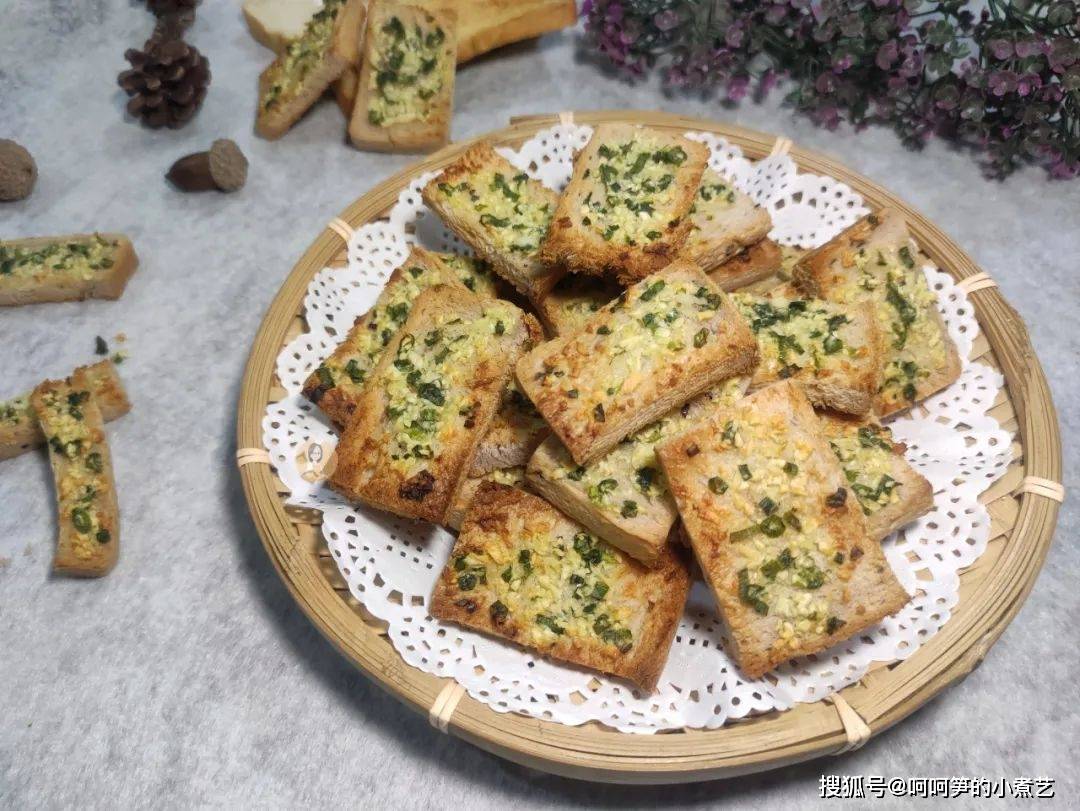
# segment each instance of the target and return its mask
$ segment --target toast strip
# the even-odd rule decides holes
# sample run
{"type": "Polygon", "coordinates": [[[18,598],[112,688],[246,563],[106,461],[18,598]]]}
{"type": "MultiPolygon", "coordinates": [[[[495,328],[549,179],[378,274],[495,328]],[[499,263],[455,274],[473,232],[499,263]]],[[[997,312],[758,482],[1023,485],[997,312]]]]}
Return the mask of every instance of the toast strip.
{"type": "Polygon", "coordinates": [[[524,313],[505,301],[481,298],[459,287],[437,286],[424,291],[371,374],[359,400],[354,418],[347,425],[337,447],[338,464],[329,485],[351,500],[363,502],[398,515],[441,523],[455,493],[471,468],[478,443],[491,424],[511,371],[529,339],[524,313]]]}
{"type": "Polygon", "coordinates": [[[33,303],[71,301],[91,298],[118,299],[138,264],[132,244],[126,236],[112,233],[29,238],[0,242],[0,306],[14,306],[33,303]]]}
{"type": "Polygon", "coordinates": [[[515,368],[518,382],[578,464],[586,464],[608,453],[620,441],[726,378],[751,372],[757,361],[757,342],[728,297],[693,264],[680,261],[629,288],[589,320],[581,332],[547,342],[525,356],[515,368]]]}
{"type": "Polygon", "coordinates": [[[111,459],[105,436],[102,415],[93,393],[93,388],[84,370],[78,370],[65,381],[48,380],[38,385],[31,396],[31,405],[47,438],[57,497],[59,533],[53,568],[56,573],[79,576],[102,576],[116,564],[120,539],[118,511],[111,459]]]}
{"type": "Polygon", "coordinates": [[[691,585],[686,565],[669,547],[660,566],[650,570],[585,531],[540,498],[504,485],[486,482],[479,487],[463,521],[460,536],[435,587],[431,607],[432,616],[514,641],[553,659],[576,664],[624,678],[646,690],[654,690],[664,665],[691,585]]]}
{"type": "MultiPolygon", "coordinates": [[[[500,406],[487,432],[480,441],[469,476],[478,476],[497,469],[525,466],[536,447],[549,435],[550,431],[542,417],[512,377],[502,393],[500,406]]],[[[525,319],[529,337],[525,349],[529,350],[543,341],[543,330],[534,316],[526,314],[525,319]]]]}
{"type": "Polygon", "coordinates": [[[867,215],[825,245],[803,257],[793,268],[794,281],[809,295],[847,304],[866,303],[873,305],[883,340],[883,376],[874,404],[878,414],[883,416],[903,410],[954,382],[961,372],[959,355],[940,317],[934,292],[929,288],[913,243],[900,213],[884,208],[880,213],[867,215]]]}
{"type": "Polygon", "coordinates": [[[716,413],[710,420],[659,446],[657,452],[697,558],[730,633],[733,657],[747,677],[756,678],[790,658],[821,651],[897,611],[910,599],[896,579],[876,540],[869,536],[859,503],[851,494],[841,465],[821,434],[821,426],[802,390],[789,380],[763,389],[716,413]]]}
{"type": "Polygon", "coordinates": [[[603,306],[616,298],[621,291],[620,287],[612,281],[605,278],[573,273],[565,275],[537,304],[537,313],[551,336],[569,335],[581,330],[589,319],[595,315],[603,306]]]}
{"type": "Polygon", "coordinates": [[[773,275],[781,270],[783,258],[782,248],[770,239],[765,238],[740,250],[708,273],[710,278],[725,291],[730,291],[745,287],[773,275]]]}
{"type": "Polygon", "coordinates": [[[522,172],[495,151],[489,142],[480,142],[467,150],[461,157],[425,186],[422,192],[424,202],[464,241],[481,257],[491,263],[496,273],[533,301],[539,301],[562,276],[563,270],[545,265],[537,257],[539,246],[546,233],[557,202],[557,194],[522,172]]]}
{"type": "Polygon", "coordinates": [[[539,447],[528,463],[527,480],[533,489],[565,513],[581,523],[591,532],[648,566],[658,565],[677,516],[677,510],[655,455],[656,444],[684,431],[718,407],[729,405],[744,394],[750,379],[732,378],[679,408],[621,442],[609,453],[589,465],[577,466],[557,438],[550,438],[539,447]]]}
{"type": "MultiPolygon", "coordinates": [[[[32,391],[0,403],[0,460],[11,458],[40,445],[46,441],[30,402],[32,391]]],[[[75,371],[82,373],[105,421],[111,421],[127,413],[131,406],[112,360],[106,359],[92,365],[80,367],[75,371]]]]}
{"type": "Polygon", "coordinates": [[[259,99],[255,128],[257,133],[267,139],[279,138],[292,127],[356,58],[355,53],[358,41],[357,32],[363,24],[364,0],[324,0],[322,8],[314,14],[299,37],[291,41],[286,47],[262,73],[259,79],[259,99]]]}
{"type": "MultiPolygon", "coordinates": [[[[364,384],[396,332],[406,320],[415,299],[425,289],[440,284],[456,286],[460,279],[467,283],[473,277],[446,273],[448,265],[436,255],[414,246],[404,264],[393,271],[373,307],[356,321],[340,345],[306,380],[303,389],[303,395],[316,404],[341,428],[347,424],[359,401],[364,384]]],[[[471,287],[480,287],[477,279],[471,287]]]]}
{"type": "Polygon", "coordinates": [[[752,387],[756,388],[784,379],[791,379],[798,383],[815,406],[834,408],[848,414],[863,415],[871,410],[872,399],[879,386],[881,365],[879,335],[873,312],[867,305],[840,305],[824,301],[735,293],[732,298],[757,339],[761,360],[753,377],[752,387]]]}
{"type": "Polygon", "coordinates": [[[622,284],[632,284],[673,261],[691,229],[689,214],[709,153],[707,146],[685,138],[629,124],[603,124],[596,127],[590,141],[575,158],[572,179],[560,199],[551,227],[541,249],[541,259],[551,265],[564,265],[574,271],[596,274],[613,273],[622,284]]]}
{"type": "Polygon", "coordinates": [[[864,421],[827,413],[818,414],[824,434],[841,464],[852,491],[861,505],[871,537],[880,540],[929,511],[933,506],[933,490],[930,482],[909,465],[903,456],[907,446],[894,441],[888,428],[871,419],[864,421]]]}
{"type": "Polygon", "coordinates": [[[772,228],[771,218],[767,210],[756,205],[751,197],[739,191],[729,180],[710,168],[706,167],[690,211],[691,229],[678,255],[695,263],[708,272],[717,268],[742,250],[763,240],[772,228]]]}
{"type": "Polygon", "coordinates": [[[348,130],[350,139],[356,147],[385,151],[429,151],[446,144],[449,137],[456,65],[456,13],[450,9],[427,9],[414,5],[374,0],[369,10],[354,104],[348,130]]]}

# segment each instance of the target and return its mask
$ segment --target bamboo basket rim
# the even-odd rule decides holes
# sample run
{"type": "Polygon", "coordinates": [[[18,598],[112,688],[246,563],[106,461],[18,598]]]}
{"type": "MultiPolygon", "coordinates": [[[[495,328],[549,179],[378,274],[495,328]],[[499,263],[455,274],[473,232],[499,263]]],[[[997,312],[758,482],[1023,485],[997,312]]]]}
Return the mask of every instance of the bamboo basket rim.
{"type": "MultiPolygon", "coordinates": [[[[836,702],[820,701],[728,724],[716,730],[688,730],[658,736],[625,734],[592,723],[574,727],[494,710],[465,694],[438,719],[432,707],[452,682],[407,666],[380,631],[362,620],[321,574],[308,545],[321,534],[286,513],[269,464],[244,464],[239,474],[256,529],[277,571],[304,613],[342,654],[394,697],[431,718],[433,724],[494,754],[531,767],[575,778],[622,783],[675,783],[719,778],[779,767],[851,749],[892,726],[976,668],[1025,600],[1044,561],[1055,528],[1059,504],[1036,487],[998,492],[993,503],[1016,496],[1015,515],[1003,534],[1003,549],[971,594],[963,595],[945,625],[909,658],[874,670],[838,694],[836,702]],[[853,739],[849,709],[866,729],[853,739]]],[[[1021,318],[971,258],[929,220],[883,188],[827,156],[758,131],[681,115],[633,110],[609,110],[514,117],[507,128],[450,145],[390,176],[346,208],[313,242],[285,280],[263,318],[246,365],[237,414],[238,448],[262,448],[262,420],[275,379],[275,362],[290,325],[300,312],[310,278],[343,251],[342,237],[333,229],[339,219],[353,228],[384,216],[408,182],[419,173],[443,166],[476,141],[487,139],[498,145],[515,146],[544,129],[570,117],[587,125],[626,120],[675,131],[698,130],[716,133],[740,147],[747,158],[761,159],[775,146],[790,153],[800,170],[830,176],[849,184],[875,209],[887,205],[903,211],[913,235],[929,258],[959,280],[973,281],[976,318],[1006,381],[1005,393],[1015,412],[1025,482],[1036,479],[1061,482],[1061,448],[1058,422],[1048,385],[1021,318]]]]}

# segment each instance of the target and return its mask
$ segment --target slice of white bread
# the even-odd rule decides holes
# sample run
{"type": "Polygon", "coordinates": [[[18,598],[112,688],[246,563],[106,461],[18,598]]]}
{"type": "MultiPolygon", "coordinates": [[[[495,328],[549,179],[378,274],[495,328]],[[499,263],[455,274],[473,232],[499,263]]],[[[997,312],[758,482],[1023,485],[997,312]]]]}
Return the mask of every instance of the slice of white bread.
{"type": "Polygon", "coordinates": [[[456,14],[451,10],[428,11],[417,6],[380,0],[373,0],[369,11],[354,105],[348,129],[350,141],[357,147],[383,151],[430,151],[446,144],[449,140],[456,66],[456,14]]]}
{"type": "Polygon", "coordinates": [[[510,640],[548,657],[622,677],[648,691],[654,690],[664,666],[691,585],[688,570],[678,550],[668,547],[661,565],[651,570],[595,537],[540,498],[508,486],[486,482],[479,487],[464,518],[459,538],[435,587],[430,608],[432,616],[510,640]]]}
{"type": "Polygon", "coordinates": [[[321,0],[244,0],[242,9],[245,20],[253,37],[261,44],[277,53],[281,53],[291,41],[302,35],[305,27],[312,17],[322,6],[321,0]]]}
{"type": "Polygon", "coordinates": [[[820,248],[802,257],[793,268],[794,281],[809,295],[847,304],[868,303],[874,307],[883,343],[883,367],[882,382],[874,403],[876,412],[882,416],[901,411],[949,385],[960,376],[961,366],[959,355],[938,312],[936,295],[928,285],[917,250],[899,211],[884,209],[860,220],[820,248]]]}
{"type": "Polygon", "coordinates": [[[483,141],[472,146],[423,188],[423,201],[442,218],[444,222],[503,278],[534,303],[544,297],[562,275],[563,271],[546,265],[538,259],[538,249],[546,233],[557,202],[557,194],[518,169],[496,152],[489,142],[483,141]]]}
{"type": "Polygon", "coordinates": [[[793,657],[819,652],[871,626],[901,608],[910,599],[894,575],[876,539],[869,535],[859,501],[852,495],[841,465],[822,434],[821,424],[801,389],[789,380],[768,387],[716,412],[708,421],[659,446],[657,452],[702,572],[716,599],[733,644],[729,651],[747,677],[756,678],[793,657]]]}
{"type": "Polygon", "coordinates": [[[765,238],[736,253],[708,273],[709,277],[719,286],[726,291],[731,291],[748,286],[779,272],[781,268],[783,254],[781,247],[770,239],[765,238]]]}
{"type": "Polygon", "coordinates": [[[38,385],[31,396],[31,404],[47,442],[54,478],[58,508],[58,542],[52,570],[61,574],[92,577],[107,574],[117,562],[120,539],[118,508],[110,454],[104,431],[103,418],[93,393],[93,388],[84,370],[78,370],[65,381],[46,381],[38,385]]]}
{"type": "Polygon", "coordinates": [[[424,289],[437,285],[455,286],[464,278],[457,271],[447,273],[448,265],[431,252],[414,246],[403,264],[393,271],[373,307],[356,321],[342,342],[312,373],[305,382],[302,392],[341,428],[348,423],[359,402],[364,384],[398,329],[405,323],[414,301],[424,289]]]}
{"type": "Polygon", "coordinates": [[[455,531],[460,530],[465,514],[481,485],[485,482],[492,482],[506,486],[523,488],[525,484],[525,467],[512,467],[493,470],[477,476],[471,475],[465,479],[453,499],[444,519],[444,526],[455,531]]]}
{"type": "Polygon", "coordinates": [[[815,406],[828,407],[859,416],[869,413],[881,379],[880,337],[872,308],[865,304],[842,305],[818,299],[790,298],[781,295],[759,296],[736,292],[732,298],[757,339],[761,359],[751,385],[756,388],[784,379],[791,379],[799,384],[815,406]]]}
{"type": "Polygon", "coordinates": [[[589,465],[578,466],[556,438],[549,438],[536,451],[528,462],[527,481],[535,491],[595,534],[648,566],[656,566],[660,561],[678,513],[655,455],[655,445],[690,428],[698,420],[741,397],[749,384],[747,376],[729,379],[619,443],[612,451],[589,465]]]}
{"type": "Polygon", "coordinates": [[[322,7],[307,23],[302,34],[287,45],[285,49],[260,75],[257,112],[255,129],[258,134],[269,139],[279,138],[291,128],[355,59],[365,8],[363,0],[324,0],[322,7]]]}
{"type": "Polygon", "coordinates": [[[567,266],[570,270],[595,274],[611,273],[623,284],[632,284],[665,266],[676,257],[691,229],[690,209],[709,155],[707,147],[696,141],[631,124],[617,123],[598,125],[586,147],[575,156],[572,179],[560,199],[549,231],[541,249],[541,258],[551,265],[567,266]]]}
{"type": "Polygon", "coordinates": [[[551,336],[569,335],[581,330],[585,325],[601,308],[619,295],[621,288],[613,281],[603,277],[572,273],[563,277],[536,305],[537,313],[551,336]]]}
{"type": "Polygon", "coordinates": [[[929,511],[933,506],[933,490],[929,481],[908,464],[904,457],[905,445],[895,442],[889,429],[872,419],[856,419],[830,412],[818,412],[824,434],[841,463],[846,477],[862,508],[870,535],[880,540],[929,511]]]}
{"type": "MultiPolygon", "coordinates": [[[[11,458],[40,445],[46,441],[30,402],[32,391],[0,403],[0,460],[11,458]]],[[[98,406],[105,421],[111,421],[127,413],[131,406],[115,366],[111,360],[106,359],[91,365],[80,367],[74,371],[82,374],[98,406]]]]}
{"type": "Polygon", "coordinates": [[[751,372],[758,361],[757,342],[731,301],[696,265],[680,260],[625,290],[617,299],[602,308],[579,333],[551,340],[527,354],[515,367],[518,382],[578,464],[587,464],[612,450],[618,442],[727,378],[751,372]]]}
{"type": "Polygon", "coordinates": [[[771,218],[767,210],[756,205],[751,197],[739,191],[729,180],[707,167],[702,176],[689,216],[691,228],[685,242],[679,250],[678,256],[693,261],[707,272],[717,268],[742,250],[765,239],[772,226],[771,218]]]}
{"type": "Polygon", "coordinates": [[[14,306],[33,303],[71,301],[91,298],[118,299],[139,263],[128,237],[113,233],[94,233],[0,241],[0,306],[14,306]]]}
{"type": "MultiPolygon", "coordinates": [[[[503,393],[499,409],[477,449],[470,472],[470,476],[478,476],[497,469],[524,466],[538,445],[549,435],[550,431],[542,417],[518,386],[512,377],[503,393]]],[[[543,330],[534,315],[526,314],[525,319],[529,337],[524,351],[529,350],[543,341],[543,330]]]]}
{"type": "Polygon", "coordinates": [[[401,516],[442,523],[453,498],[471,468],[479,441],[490,427],[515,362],[530,339],[523,312],[508,302],[480,297],[460,287],[438,286],[424,290],[366,382],[354,415],[343,432],[336,449],[337,465],[328,484],[353,502],[362,502],[401,516]]]}

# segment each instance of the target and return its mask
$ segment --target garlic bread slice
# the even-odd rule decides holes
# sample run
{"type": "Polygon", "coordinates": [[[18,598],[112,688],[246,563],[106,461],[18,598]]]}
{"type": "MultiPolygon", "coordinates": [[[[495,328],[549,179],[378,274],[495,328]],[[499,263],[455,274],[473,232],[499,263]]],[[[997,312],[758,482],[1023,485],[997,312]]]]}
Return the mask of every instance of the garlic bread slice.
{"type": "Polygon", "coordinates": [[[478,444],[490,425],[516,361],[530,340],[524,312],[506,301],[480,297],[459,287],[438,286],[424,290],[366,382],[352,418],[343,432],[337,447],[338,464],[328,483],[347,498],[403,516],[440,523],[472,465],[478,444]]]}
{"type": "Polygon", "coordinates": [[[623,284],[632,284],[669,264],[677,255],[691,229],[690,212],[709,154],[707,146],[680,136],[626,123],[598,124],[588,144],[574,159],[573,175],[559,201],[551,227],[541,249],[541,258],[551,265],[565,266],[575,272],[613,275],[623,284]]]}
{"type": "Polygon", "coordinates": [[[706,167],[689,213],[691,229],[678,255],[696,263],[707,272],[714,270],[744,249],[765,239],[772,226],[771,218],[767,210],[756,205],[750,196],[739,191],[730,180],[710,168],[706,167]]]}
{"type": "Polygon", "coordinates": [[[910,599],[891,570],[877,540],[870,536],[860,506],[806,396],[796,384],[784,380],[715,412],[709,420],[659,446],[657,453],[701,569],[730,632],[731,654],[747,677],[756,678],[792,657],[819,652],[898,611],[910,599]]]}
{"type": "Polygon", "coordinates": [[[435,587],[430,609],[432,616],[516,642],[543,655],[624,678],[645,690],[654,690],[664,665],[691,585],[687,567],[677,552],[669,546],[659,567],[651,570],[595,537],[540,498],[508,486],[486,482],[479,487],[464,518],[459,538],[435,587]]]}
{"type": "Polygon", "coordinates": [[[40,237],[0,241],[0,306],[15,306],[34,303],[72,301],[93,298],[118,300],[139,263],[129,238],[119,234],[95,233],[52,237],[40,237]]]}
{"type": "Polygon", "coordinates": [[[914,244],[899,211],[884,209],[860,220],[820,248],[802,257],[793,268],[794,281],[809,295],[844,304],[867,303],[873,306],[883,341],[883,367],[882,380],[873,406],[881,417],[903,410],[956,381],[961,371],[959,355],[938,312],[936,295],[929,287],[914,244]]]}
{"type": "Polygon", "coordinates": [[[516,379],[578,465],[588,463],[611,451],[618,442],[727,378],[751,372],[758,359],[757,342],[729,298],[694,265],[681,260],[628,288],[589,320],[582,331],[547,342],[533,350],[517,363],[516,379]]]}

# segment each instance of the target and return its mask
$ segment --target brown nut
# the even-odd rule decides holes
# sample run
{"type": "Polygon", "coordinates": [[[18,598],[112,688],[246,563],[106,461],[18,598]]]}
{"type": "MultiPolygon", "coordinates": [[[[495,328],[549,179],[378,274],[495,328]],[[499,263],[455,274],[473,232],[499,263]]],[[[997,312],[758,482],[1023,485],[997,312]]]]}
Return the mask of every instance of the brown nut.
{"type": "Polygon", "coordinates": [[[176,161],[165,176],[175,187],[182,191],[204,191],[214,189],[226,192],[236,191],[245,184],[248,165],[247,160],[234,141],[227,139],[219,139],[214,141],[210,150],[185,156],[176,161]]]}
{"type": "Polygon", "coordinates": [[[37,168],[32,156],[26,149],[14,141],[0,138],[0,201],[14,201],[24,199],[32,193],[37,177],[37,168]]]}

